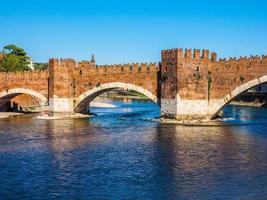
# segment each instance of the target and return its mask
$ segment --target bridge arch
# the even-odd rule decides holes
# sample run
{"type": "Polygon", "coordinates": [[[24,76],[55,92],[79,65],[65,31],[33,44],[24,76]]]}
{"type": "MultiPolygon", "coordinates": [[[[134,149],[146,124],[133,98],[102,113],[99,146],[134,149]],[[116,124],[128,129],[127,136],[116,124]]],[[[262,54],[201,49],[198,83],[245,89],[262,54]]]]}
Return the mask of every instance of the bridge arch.
{"type": "Polygon", "coordinates": [[[14,88],[10,89],[7,89],[1,92],[0,93],[0,107],[4,105],[6,103],[11,99],[21,94],[26,94],[31,96],[36,99],[40,106],[44,106],[48,104],[48,101],[46,97],[42,94],[33,90],[24,88],[14,88]]]}
{"type": "Polygon", "coordinates": [[[75,106],[74,111],[78,113],[82,113],[86,112],[88,104],[95,98],[101,94],[108,91],[118,89],[132,90],[140,93],[146,96],[151,100],[157,104],[159,102],[157,97],[148,90],[143,88],[142,87],[127,83],[119,82],[110,82],[112,83],[108,83],[102,84],[99,86],[89,90],[80,95],[75,101],[75,106]]]}
{"type": "Polygon", "coordinates": [[[226,95],[221,99],[218,101],[214,102],[211,109],[210,108],[211,119],[215,118],[222,109],[227,105],[236,97],[242,93],[248,91],[248,90],[265,83],[267,83],[267,75],[265,75],[247,82],[237,87],[226,95]]]}

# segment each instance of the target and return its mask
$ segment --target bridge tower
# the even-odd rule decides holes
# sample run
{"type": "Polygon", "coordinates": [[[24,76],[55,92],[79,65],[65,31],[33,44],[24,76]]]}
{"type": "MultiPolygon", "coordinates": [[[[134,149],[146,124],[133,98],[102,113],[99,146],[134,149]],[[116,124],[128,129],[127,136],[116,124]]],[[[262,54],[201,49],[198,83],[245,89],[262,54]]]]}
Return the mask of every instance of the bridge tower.
{"type": "Polygon", "coordinates": [[[196,49],[193,51],[190,49],[172,49],[170,50],[163,50],[162,53],[161,76],[161,112],[163,116],[179,119],[205,118],[209,116],[210,100],[210,95],[211,85],[209,75],[210,77],[210,70],[215,62],[216,60],[216,53],[211,53],[207,50],[201,50],[196,49]]]}
{"type": "Polygon", "coordinates": [[[73,113],[74,111],[74,104],[75,88],[75,84],[74,73],[76,65],[76,61],[72,59],[50,59],[49,62],[49,108],[50,112],[57,113],[57,112],[64,113],[73,113]]]}

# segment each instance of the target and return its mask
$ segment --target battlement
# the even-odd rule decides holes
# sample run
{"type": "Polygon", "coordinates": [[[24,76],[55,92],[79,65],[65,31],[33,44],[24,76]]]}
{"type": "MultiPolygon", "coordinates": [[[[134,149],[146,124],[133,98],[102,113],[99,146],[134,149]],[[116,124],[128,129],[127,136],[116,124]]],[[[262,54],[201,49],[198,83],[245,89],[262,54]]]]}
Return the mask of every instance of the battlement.
{"type": "Polygon", "coordinates": [[[67,58],[68,59],[56,58],[53,58],[49,59],[49,67],[68,67],[72,66],[73,67],[77,67],[78,63],[73,59],[67,58]]]}
{"type": "Polygon", "coordinates": [[[77,62],[73,59],[61,59],[51,58],[49,61],[50,67],[52,67],[51,69],[56,67],[61,68],[72,68],[80,73],[82,73],[82,71],[90,70],[90,73],[95,74],[101,74],[114,73],[112,74],[119,73],[124,73],[129,72],[127,73],[140,72],[154,72],[159,71],[159,67],[157,63],[132,63],[124,64],[104,65],[96,65],[96,64],[89,61],[83,61],[77,62]]]}
{"type": "Polygon", "coordinates": [[[213,62],[217,61],[217,54],[214,52],[210,52],[209,50],[203,49],[204,50],[196,49],[187,49],[178,48],[174,49],[162,50],[162,59],[170,58],[185,59],[188,61],[194,61],[209,60],[213,62]]]}
{"type": "Polygon", "coordinates": [[[157,63],[129,63],[127,64],[123,64],[105,65],[97,65],[96,68],[95,68],[98,73],[123,73],[130,72],[128,73],[139,72],[155,72],[159,70],[159,67],[157,63]]]}
{"type": "Polygon", "coordinates": [[[236,57],[224,58],[220,58],[218,62],[224,64],[235,64],[240,62],[241,63],[261,63],[266,62],[267,64],[267,55],[261,55],[263,56],[255,55],[257,56],[243,57],[242,56],[238,58],[236,57]]]}
{"type": "Polygon", "coordinates": [[[49,75],[48,74],[48,70],[40,70],[36,71],[30,71],[12,72],[0,72],[0,79],[3,80],[15,80],[36,79],[47,79],[49,75]]]}

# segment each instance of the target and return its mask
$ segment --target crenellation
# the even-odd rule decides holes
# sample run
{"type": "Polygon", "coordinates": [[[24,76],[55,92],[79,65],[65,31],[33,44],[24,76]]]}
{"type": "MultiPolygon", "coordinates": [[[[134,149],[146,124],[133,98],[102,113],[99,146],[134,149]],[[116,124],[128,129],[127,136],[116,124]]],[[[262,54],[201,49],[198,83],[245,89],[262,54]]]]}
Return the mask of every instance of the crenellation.
{"type": "Polygon", "coordinates": [[[96,72],[99,74],[106,72],[111,73],[122,73],[145,72],[151,71],[152,72],[158,71],[159,69],[156,63],[129,63],[125,64],[126,63],[122,64],[106,65],[98,65],[96,72]],[[102,68],[106,68],[106,71],[103,72],[102,68]]]}
{"type": "Polygon", "coordinates": [[[184,59],[185,58],[189,60],[193,59],[192,58],[192,49],[185,49],[184,55],[184,59]]]}
{"type": "Polygon", "coordinates": [[[194,49],[194,52],[193,57],[196,61],[200,60],[200,49],[194,49]]]}
{"type": "Polygon", "coordinates": [[[181,48],[179,48],[175,50],[177,55],[176,54],[177,59],[183,59],[184,57],[183,49],[181,48]]]}
{"type": "Polygon", "coordinates": [[[180,48],[178,48],[176,49],[163,50],[162,53],[162,62],[170,63],[174,63],[173,64],[177,62],[177,60],[184,60],[187,62],[211,62],[217,62],[217,54],[214,52],[210,52],[209,50],[203,49],[204,50],[196,49],[186,49],[184,50],[180,48]]]}
{"type": "Polygon", "coordinates": [[[226,63],[227,59],[225,58],[219,58],[219,63],[226,63]]]}
{"type": "Polygon", "coordinates": [[[210,55],[210,51],[206,49],[203,49],[202,52],[201,58],[203,59],[207,59],[208,60],[210,55]]]}
{"type": "Polygon", "coordinates": [[[265,56],[261,56],[255,55],[257,56],[253,56],[247,57],[248,56],[242,57],[242,56],[238,58],[236,57],[229,57],[228,59],[224,58],[220,58],[219,61],[219,63],[224,64],[228,64],[232,66],[233,65],[238,65],[247,66],[253,64],[258,64],[256,63],[260,64],[263,63],[264,59],[267,59],[263,57],[265,56]]]}
{"type": "Polygon", "coordinates": [[[216,62],[217,60],[217,53],[213,52],[211,52],[211,60],[212,62],[216,62]]]}

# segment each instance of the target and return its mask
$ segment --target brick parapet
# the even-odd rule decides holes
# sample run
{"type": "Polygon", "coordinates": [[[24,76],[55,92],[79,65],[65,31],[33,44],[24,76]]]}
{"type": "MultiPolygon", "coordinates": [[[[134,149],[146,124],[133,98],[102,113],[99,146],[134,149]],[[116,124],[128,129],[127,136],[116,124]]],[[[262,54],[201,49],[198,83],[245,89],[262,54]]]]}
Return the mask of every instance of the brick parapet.
{"type": "Polygon", "coordinates": [[[104,65],[95,65],[95,64],[88,61],[85,61],[77,62],[73,59],[58,59],[52,58],[54,59],[50,59],[50,65],[52,68],[56,67],[63,68],[65,67],[72,68],[79,73],[81,73],[89,69],[91,73],[96,74],[117,73],[125,73],[130,72],[128,73],[139,72],[157,72],[159,69],[159,65],[156,63],[132,63],[124,64],[104,65]]]}
{"type": "Polygon", "coordinates": [[[14,80],[29,79],[44,79],[48,78],[48,70],[41,70],[39,71],[30,71],[14,72],[0,72],[0,78],[1,76],[0,82],[3,79],[14,80]]]}
{"type": "Polygon", "coordinates": [[[172,59],[178,59],[181,61],[183,60],[187,62],[216,62],[217,60],[217,54],[214,52],[210,52],[209,50],[203,49],[204,50],[196,49],[187,49],[178,48],[174,49],[162,50],[162,61],[171,62],[172,62],[172,59]]]}
{"type": "Polygon", "coordinates": [[[50,59],[50,82],[49,93],[51,99],[55,94],[59,97],[65,98],[76,97],[82,93],[93,88],[98,86],[98,85],[110,82],[118,82],[132,83],[138,86],[147,87],[152,92],[156,95],[157,83],[157,76],[159,69],[159,65],[156,63],[140,63],[105,65],[97,65],[94,63],[87,61],[83,61],[77,62],[72,59],[57,59],[53,58],[55,59],[50,59]]]}

